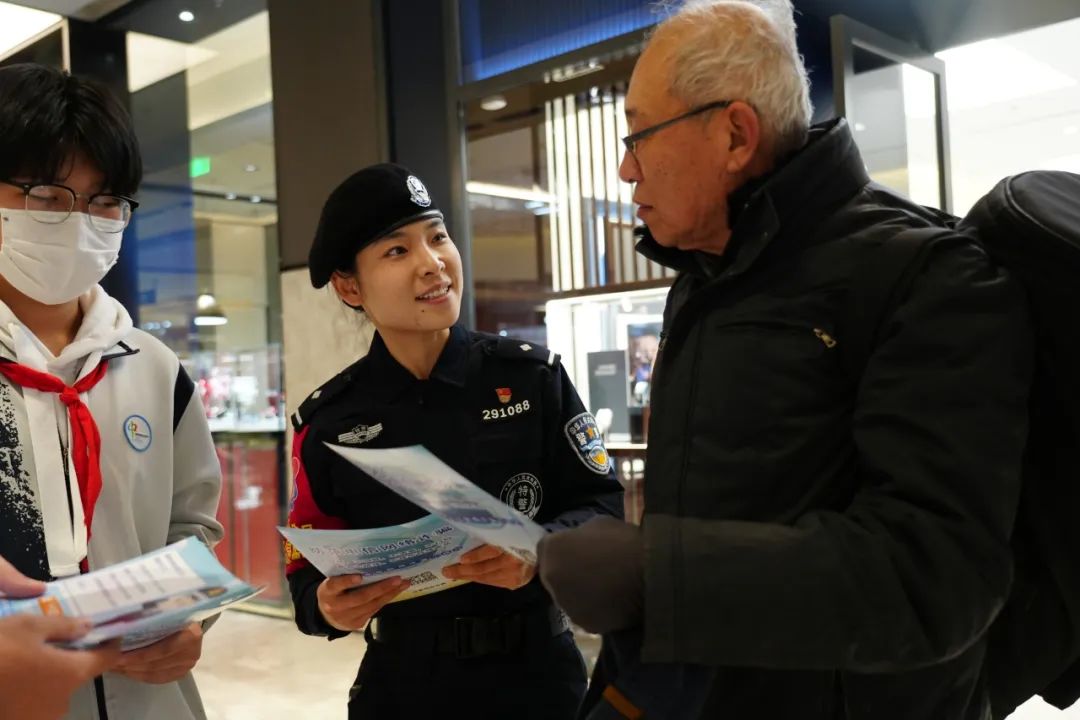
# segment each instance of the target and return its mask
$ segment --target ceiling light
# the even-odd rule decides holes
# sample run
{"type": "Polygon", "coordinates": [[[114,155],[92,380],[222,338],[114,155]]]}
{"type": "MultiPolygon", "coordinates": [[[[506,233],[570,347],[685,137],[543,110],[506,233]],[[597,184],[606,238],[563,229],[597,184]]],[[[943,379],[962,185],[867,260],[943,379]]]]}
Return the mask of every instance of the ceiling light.
{"type": "Polygon", "coordinates": [[[196,313],[193,321],[196,326],[219,326],[227,324],[228,320],[213,294],[204,293],[197,298],[196,305],[196,313]]]}
{"type": "Polygon", "coordinates": [[[224,195],[226,200],[236,200],[238,195],[234,192],[229,192],[224,195]]]}
{"type": "Polygon", "coordinates": [[[257,195],[253,195],[250,199],[251,204],[252,203],[257,204],[262,202],[262,200],[261,196],[257,195]]]}
{"type": "Polygon", "coordinates": [[[63,21],[62,16],[19,6],[4,2],[0,2],[0,56],[63,21]]]}
{"type": "Polygon", "coordinates": [[[254,164],[247,164],[244,168],[244,172],[252,173],[256,172],[259,168],[254,164]]]}
{"type": "Polygon", "coordinates": [[[1064,129],[1064,134],[1068,136],[1075,135],[1080,133],[1080,127],[1073,125],[1074,126],[1069,126],[1064,129]]]}
{"type": "Polygon", "coordinates": [[[863,123],[859,122],[854,123],[854,128],[856,132],[864,132],[867,130],[867,126],[863,123]]]}
{"type": "Polygon", "coordinates": [[[483,110],[493,112],[501,110],[507,107],[508,102],[504,95],[493,95],[482,99],[480,105],[483,110]]]}
{"type": "Polygon", "coordinates": [[[187,23],[193,22],[195,19],[195,15],[191,11],[185,10],[180,12],[178,16],[181,21],[187,23]]]}

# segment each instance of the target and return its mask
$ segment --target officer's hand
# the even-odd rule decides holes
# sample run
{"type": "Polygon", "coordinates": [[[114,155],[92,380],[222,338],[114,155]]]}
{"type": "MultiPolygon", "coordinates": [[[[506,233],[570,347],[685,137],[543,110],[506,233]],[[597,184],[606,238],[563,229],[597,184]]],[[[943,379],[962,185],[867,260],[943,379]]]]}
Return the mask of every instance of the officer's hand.
{"type": "Polygon", "coordinates": [[[319,609],[327,623],[338,630],[353,631],[362,629],[377,612],[410,586],[410,581],[402,578],[391,578],[367,585],[360,586],[363,580],[361,575],[344,575],[325,579],[318,587],[317,596],[319,609]]]}
{"type": "Polygon", "coordinates": [[[461,556],[459,563],[445,567],[442,572],[447,579],[471,581],[511,590],[515,590],[529,583],[536,574],[536,566],[525,562],[497,547],[489,545],[483,545],[461,556]]]}
{"type": "Polygon", "coordinates": [[[192,623],[185,628],[161,640],[143,648],[125,653],[116,667],[114,671],[137,681],[152,684],[162,684],[180,680],[191,671],[201,656],[203,633],[201,623],[192,623]]]}
{"type": "Polygon", "coordinates": [[[79,620],[65,617],[40,617],[26,615],[0,619],[0,699],[0,720],[56,720],[66,714],[71,696],[78,688],[114,666],[120,654],[118,643],[91,650],[63,650],[47,643],[75,640],[86,633],[89,626],[79,620]]]}

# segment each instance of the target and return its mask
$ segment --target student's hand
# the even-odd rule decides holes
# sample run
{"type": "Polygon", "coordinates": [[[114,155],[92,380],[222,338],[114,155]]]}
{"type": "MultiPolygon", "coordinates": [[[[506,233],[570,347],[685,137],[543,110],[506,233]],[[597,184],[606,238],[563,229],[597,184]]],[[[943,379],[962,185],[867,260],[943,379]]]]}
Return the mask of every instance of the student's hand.
{"type": "Polygon", "coordinates": [[[402,578],[390,578],[368,585],[361,585],[363,578],[359,575],[345,575],[326,579],[318,586],[317,595],[319,609],[327,623],[338,630],[347,631],[355,631],[364,628],[372,616],[410,586],[410,581],[402,578]]]}
{"type": "Polygon", "coordinates": [[[57,720],[67,713],[71,696],[78,688],[114,666],[120,655],[118,643],[91,650],[66,650],[53,647],[47,643],[75,640],[86,633],[90,627],[81,620],[64,617],[42,617],[25,615],[0,619],[0,720],[57,720]]]}
{"type": "Polygon", "coordinates": [[[11,597],[31,597],[43,594],[45,587],[44,583],[28,578],[23,575],[4,559],[0,556],[0,595],[5,595],[11,597]]]}
{"type": "Polygon", "coordinates": [[[179,680],[192,670],[201,656],[203,633],[201,623],[192,623],[182,630],[149,646],[125,653],[121,657],[114,671],[135,680],[152,684],[163,684],[179,680]]]}
{"type": "Polygon", "coordinates": [[[460,562],[442,569],[443,575],[449,579],[470,581],[511,590],[521,588],[532,580],[536,573],[536,566],[525,562],[495,546],[489,545],[482,545],[461,556],[460,562]]]}

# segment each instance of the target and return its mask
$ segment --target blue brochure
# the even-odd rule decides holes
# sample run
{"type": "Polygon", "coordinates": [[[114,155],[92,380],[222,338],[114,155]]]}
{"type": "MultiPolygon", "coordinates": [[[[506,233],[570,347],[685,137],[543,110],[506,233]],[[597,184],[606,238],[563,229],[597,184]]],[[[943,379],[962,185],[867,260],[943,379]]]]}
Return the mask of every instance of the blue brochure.
{"type": "Polygon", "coordinates": [[[197,539],[188,538],[146,555],[82,575],[49,582],[43,596],[26,599],[0,599],[0,617],[17,614],[59,615],[86,618],[93,625],[89,634],[67,645],[71,647],[89,647],[120,638],[123,649],[129,650],[148,645],[219,612],[227,606],[251,598],[262,590],[238,579],[221,566],[213,552],[197,539]]]}

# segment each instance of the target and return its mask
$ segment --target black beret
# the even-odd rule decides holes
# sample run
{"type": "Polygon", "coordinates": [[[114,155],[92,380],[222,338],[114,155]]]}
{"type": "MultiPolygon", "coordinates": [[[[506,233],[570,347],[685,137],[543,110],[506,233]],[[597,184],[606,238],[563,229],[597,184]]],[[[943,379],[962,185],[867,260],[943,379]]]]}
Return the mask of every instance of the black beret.
{"type": "Polygon", "coordinates": [[[424,184],[407,169],[399,165],[386,163],[370,166],[355,173],[339,185],[330,195],[323,208],[316,234],[309,253],[309,271],[312,284],[317,288],[325,287],[336,270],[349,267],[358,252],[369,244],[412,222],[428,218],[444,217],[434,204],[424,184]]]}

